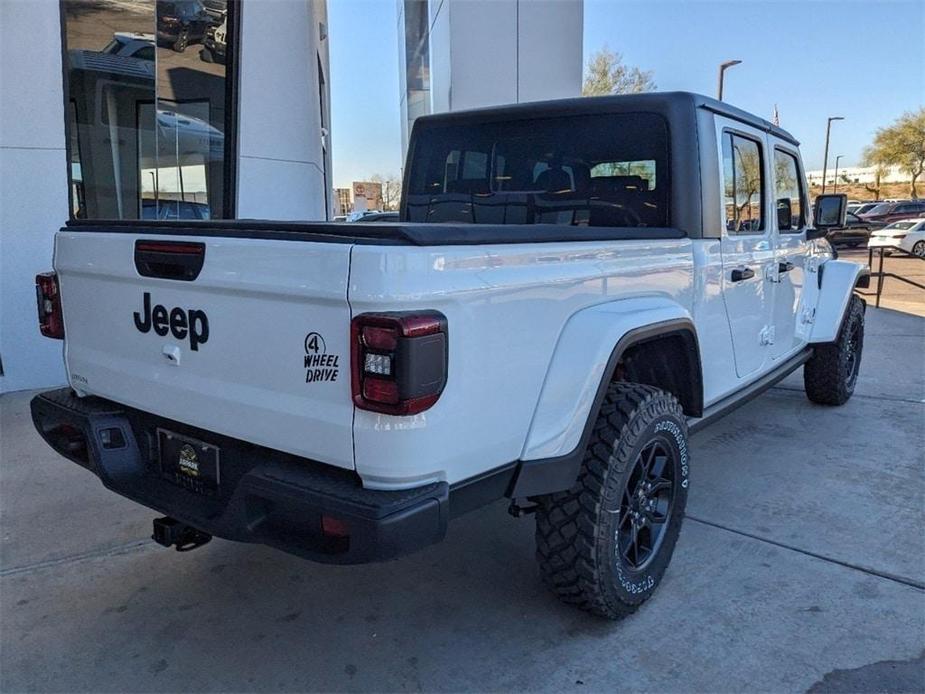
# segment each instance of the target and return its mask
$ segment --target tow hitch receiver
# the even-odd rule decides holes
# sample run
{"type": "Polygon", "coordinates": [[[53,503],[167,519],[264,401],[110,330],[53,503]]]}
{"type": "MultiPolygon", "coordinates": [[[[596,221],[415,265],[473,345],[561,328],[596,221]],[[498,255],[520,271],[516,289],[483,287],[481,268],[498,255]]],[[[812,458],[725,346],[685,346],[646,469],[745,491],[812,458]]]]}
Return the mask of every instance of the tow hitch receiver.
{"type": "Polygon", "coordinates": [[[211,540],[212,536],[182,523],[174,518],[164,517],[153,520],[153,531],[152,540],[165,547],[175,546],[177,551],[190,551],[206,544],[211,540]]]}

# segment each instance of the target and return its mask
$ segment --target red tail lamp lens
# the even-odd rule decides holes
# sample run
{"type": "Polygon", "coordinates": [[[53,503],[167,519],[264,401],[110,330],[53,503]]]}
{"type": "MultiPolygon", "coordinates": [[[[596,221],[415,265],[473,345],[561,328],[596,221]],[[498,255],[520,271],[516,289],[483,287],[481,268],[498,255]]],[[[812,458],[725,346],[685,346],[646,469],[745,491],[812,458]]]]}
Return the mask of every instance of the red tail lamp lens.
{"type": "Polygon", "coordinates": [[[417,414],[431,407],[439,398],[445,385],[447,369],[447,322],[444,315],[435,311],[362,314],[352,320],[352,382],[354,402],[357,408],[401,416],[417,414]]]}
{"type": "Polygon", "coordinates": [[[398,404],[400,400],[398,385],[395,381],[378,378],[366,377],[363,382],[363,398],[368,401],[392,405],[398,404]]]}
{"type": "Polygon", "coordinates": [[[63,317],[57,275],[53,272],[47,272],[37,275],[35,279],[39,326],[42,335],[54,339],[64,339],[63,317]]]}
{"type": "Polygon", "coordinates": [[[362,333],[363,343],[368,349],[377,351],[392,352],[397,348],[398,332],[393,328],[381,326],[371,326],[362,327],[362,333]]]}

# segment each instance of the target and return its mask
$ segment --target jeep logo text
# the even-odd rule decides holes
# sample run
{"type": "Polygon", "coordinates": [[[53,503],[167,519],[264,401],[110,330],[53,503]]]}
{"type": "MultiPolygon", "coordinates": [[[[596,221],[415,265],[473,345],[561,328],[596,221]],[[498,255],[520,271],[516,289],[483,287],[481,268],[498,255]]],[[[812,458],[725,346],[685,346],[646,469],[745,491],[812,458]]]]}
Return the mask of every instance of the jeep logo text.
{"type": "Polygon", "coordinates": [[[156,334],[163,337],[170,333],[178,340],[189,338],[190,350],[197,351],[199,345],[207,342],[209,335],[209,323],[205,311],[192,309],[186,311],[178,306],[168,310],[165,306],[158,304],[152,308],[150,293],[146,291],[143,296],[143,309],[141,313],[135,311],[134,316],[135,327],[142,333],[148,333],[152,328],[156,334]]]}

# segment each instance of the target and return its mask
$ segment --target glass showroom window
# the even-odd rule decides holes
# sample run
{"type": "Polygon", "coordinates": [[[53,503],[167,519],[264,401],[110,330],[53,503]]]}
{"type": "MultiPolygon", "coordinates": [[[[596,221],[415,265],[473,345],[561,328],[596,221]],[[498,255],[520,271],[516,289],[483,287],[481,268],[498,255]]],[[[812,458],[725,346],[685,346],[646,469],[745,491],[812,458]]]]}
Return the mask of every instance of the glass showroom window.
{"type": "Polygon", "coordinates": [[[410,132],[416,118],[430,113],[431,108],[430,99],[430,60],[428,3],[420,0],[404,0],[404,7],[406,70],[406,92],[408,120],[408,131],[410,132]]]}
{"type": "Polygon", "coordinates": [[[229,139],[233,131],[233,114],[226,108],[233,79],[226,66],[236,3],[225,0],[137,0],[131,3],[108,3],[86,0],[62,0],[68,96],[68,134],[72,212],[78,218],[115,219],[204,219],[232,217],[231,190],[233,159],[225,156],[234,150],[229,139]]]}

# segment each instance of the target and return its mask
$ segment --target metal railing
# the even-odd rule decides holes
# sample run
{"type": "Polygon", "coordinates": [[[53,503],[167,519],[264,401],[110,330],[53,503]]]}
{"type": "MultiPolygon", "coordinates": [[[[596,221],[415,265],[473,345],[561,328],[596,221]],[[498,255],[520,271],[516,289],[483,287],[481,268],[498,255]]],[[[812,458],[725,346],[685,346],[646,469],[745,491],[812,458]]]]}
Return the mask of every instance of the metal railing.
{"type": "Polygon", "coordinates": [[[925,257],[917,256],[897,246],[879,246],[868,248],[868,264],[872,271],[871,278],[876,277],[877,281],[875,292],[858,292],[864,295],[875,295],[875,306],[879,308],[885,278],[889,277],[905,283],[914,287],[925,290],[925,285],[921,284],[895,273],[883,271],[884,251],[898,252],[899,254],[920,260],[925,260],[925,257]],[[879,263],[877,272],[873,272],[873,262],[875,249],[879,251],[879,263]]]}

